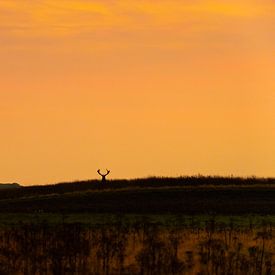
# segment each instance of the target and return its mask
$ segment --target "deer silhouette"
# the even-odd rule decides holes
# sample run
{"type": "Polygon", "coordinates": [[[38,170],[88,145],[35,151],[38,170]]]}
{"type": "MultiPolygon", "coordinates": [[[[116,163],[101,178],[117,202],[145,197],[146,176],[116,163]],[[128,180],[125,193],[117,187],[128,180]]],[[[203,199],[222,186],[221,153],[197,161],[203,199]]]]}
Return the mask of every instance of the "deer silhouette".
{"type": "Polygon", "coordinates": [[[102,178],[102,181],[103,183],[106,182],[106,177],[110,172],[110,170],[106,169],[107,171],[107,173],[103,174],[100,172],[100,169],[98,169],[97,172],[102,178]]]}

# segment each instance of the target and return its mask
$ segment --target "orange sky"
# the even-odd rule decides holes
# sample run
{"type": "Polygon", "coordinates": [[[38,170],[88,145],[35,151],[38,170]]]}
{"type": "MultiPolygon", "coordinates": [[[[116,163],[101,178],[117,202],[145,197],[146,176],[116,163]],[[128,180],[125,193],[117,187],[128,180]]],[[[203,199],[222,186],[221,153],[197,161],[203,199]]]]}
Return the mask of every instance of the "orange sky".
{"type": "Polygon", "coordinates": [[[0,144],[0,182],[18,182],[25,185],[93,178],[97,177],[96,170],[105,167],[112,170],[111,178],[140,177],[152,175],[173,176],[195,174],[275,176],[275,2],[271,0],[233,0],[229,1],[179,0],[127,0],[123,1],[109,0],[94,1],[86,0],[40,0],[0,0],[0,123],[1,127],[0,144]]]}

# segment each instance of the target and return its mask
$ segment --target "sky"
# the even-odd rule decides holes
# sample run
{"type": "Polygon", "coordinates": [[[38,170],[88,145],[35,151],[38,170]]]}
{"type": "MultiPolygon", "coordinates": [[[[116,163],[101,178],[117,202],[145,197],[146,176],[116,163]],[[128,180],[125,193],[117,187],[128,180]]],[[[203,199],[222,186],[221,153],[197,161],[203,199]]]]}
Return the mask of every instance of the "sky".
{"type": "Polygon", "coordinates": [[[275,0],[222,0],[218,1],[198,0],[103,0],[99,1],[83,0],[12,0],[0,0],[0,182],[17,182],[23,185],[44,184],[98,178],[97,169],[111,169],[110,178],[132,178],[152,176],[209,175],[222,175],[275,177],[275,0]]]}

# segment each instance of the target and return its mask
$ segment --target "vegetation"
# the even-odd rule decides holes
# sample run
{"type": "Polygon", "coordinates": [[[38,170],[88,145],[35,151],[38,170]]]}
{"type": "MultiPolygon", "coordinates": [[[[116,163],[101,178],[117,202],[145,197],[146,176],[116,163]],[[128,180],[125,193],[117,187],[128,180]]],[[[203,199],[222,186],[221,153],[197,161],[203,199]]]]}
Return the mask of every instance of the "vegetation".
{"type": "Polygon", "coordinates": [[[275,208],[275,179],[206,177],[198,176],[195,177],[165,178],[153,178],[129,180],[96,180],[41,186],[35,186],[0,190],[0,274],[146,274],[159,274],[275,274],[274,262],[275,248],[274,244],[275,208]]]}
{"type": "Polygon", "coordinates": [[[130,224],[117,220],[116,223],[106,225],[85,227],[79,223],[51,225],[45,223],[25,224],[0,229],[0,274],[6,274],[153,274],[265,274],[269,275],[274,274],[275,269],[274,262],[275,248],[274,235],[274,226],[266,221],[259,227],[250,226],[246,227],[240,227],[233,223],[225,224],[219,223],[214,219],[208,219],[200,226],[196,223],[191,223],[185,226],[175,225],[167,227],[163,227],[145,220],[130,224]]]}
{"type": "Polygon", "coordinates": [[[148,223],[158,225],[158,226],[167,228],[172,227],[197,227],[198,229],[202,229],[207,221],[213,220],[218,224],[222,224],[225,226],[229,227],[233,224],[240,228],[260,228],[263,223],[270,224],[275,227],[275,215],[269,216],[256,215],[238,216],[224,216],[195,215],[195,216],[176,214],[160,214],[156,215],[148,214],[116,214],[70,213],[65,214],[53,213],[45,213],[0,213],[0,228],[9,228],[15,226],[20,226],[24,224],[46,224],[50,226],[73,224],[75,223],[80,224],[86,227],[96,227],[119,224],[130,225],[148,223]]]}
{"type": "Polygon", "coordinates": [[[9,189],[20,188],[21,186],[17,183],[0,183],[0,190],[3,189],[9,189]]]}
{"type": "Polygon", "coordinates": [[[46,186],[36,186],[0,191],[0,212],[5,213],[32,213],[41,212],[64,213],[125,213],[154,214],[175,213],[193,215],[203,214],[204,215],[239,215],[250,214],[275,215],[275,179],[204,177],[199,176],[197,177],[165,178],[154,178],[130,180],[120,180],[108,181],[104,184],[100,181],[95,180],[91,181],[68,183],[64,183],[46,186]]]}
{"type": "Polygon", "coordinates": [[[151,187],[155,188],[166,187],[187,187],[192,188],[200,186],[240,186],[248,186],[252,187],[263,186],[275,187],[275,178],[265,178],[247,177],[249,178],[233,177],[205,176],[199,175],[197,176],[172,178],[162,177],[154,177],[126,180],[109,180],[104,184],[99,180],[92,180],[69,182],[45,185],[27,186],[26,187],[14,190],[1,190],[0,198],[6,198],[27,196],[53,194],[51,193],[62,194],[72,192],[92,190],[98,190],[130,188],[138,187],[139,188],[147,188],[151,187]]]}

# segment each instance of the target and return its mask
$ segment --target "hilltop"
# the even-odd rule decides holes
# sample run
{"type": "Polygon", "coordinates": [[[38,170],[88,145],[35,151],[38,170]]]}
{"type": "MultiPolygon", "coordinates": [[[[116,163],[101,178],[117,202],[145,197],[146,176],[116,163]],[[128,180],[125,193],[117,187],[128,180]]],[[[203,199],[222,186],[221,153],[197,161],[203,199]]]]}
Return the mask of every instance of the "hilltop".
{"type": "MultiPolygon", "coordinates": [[[[99,180],[89,180],[69,182],[64,182],[46,185],[22,186],[15,184],[9,184],[11,190],[0,190],[0,199],[7,199],[25,197],[41,196],[45,195],[70,193],[74,192],[95,191],[107,191],[125,189],[146,189],[151,188],[155,190],[161,188],[165,188],[167,189],[176,187],[181,188],[195,189],[204,187],[205,188],[241,188],[248,187],[246,188],[267,187],[275,187],[275,178],[265,178],[247,177],[249,178],[233,177],[205,176],[198,175],[200,176],[170,177],[154,177],[131,179],[125,179],[109,180],[104,183],[99,180]]],[[[1,189],[7,189],[6,187],[1,189]]]]}
{"type": "Polygon", "coordinates": [[[20,188],[21,186],[17,183],[0,183],[0,189],[9,189],[20,188]]]}
{"type": "Polygon", "coordinates": [[[163,213],[196,214],[230,214],[234,215],[245,214],[264,214],[275,215],[275,179],[241,178],[201,177],[161,178],[152,178],[128,180],[112,180],[108,181],[104,184],[100,181],[94,180],[64,183],[42,186],[34,186],[4,190],[0,190],[0,211],[5,213],[10,212],[34,212],[39,211],[61,213],[79,213],[83,212],[96,213],[152,213],[159,214],[163,213]]]}

